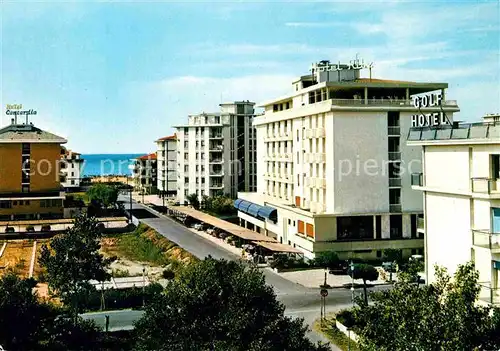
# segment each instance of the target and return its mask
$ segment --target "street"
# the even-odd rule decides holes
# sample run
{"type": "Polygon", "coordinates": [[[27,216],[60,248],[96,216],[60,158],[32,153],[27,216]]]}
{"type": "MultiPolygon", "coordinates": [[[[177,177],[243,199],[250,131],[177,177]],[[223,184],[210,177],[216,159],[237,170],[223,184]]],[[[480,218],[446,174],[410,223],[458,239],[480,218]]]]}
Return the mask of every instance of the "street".
{"type": "MultiPolygon", "coordinates": [[[[174,242],[197,257],[203,259],[209,255],[215,259],[238,260],[239,257],[230,252],[198,235],[194,234],[183,225],[164,215],[156,216],[156,212],[143,205],[133,202],[132,210],[146,210],[155,216],[148,218],[141,218],[140,220],[168,239],[174,242]]],[[[304,318],[306,324],[311,326],[315,319],[320,318],[320,288],[307,288],[283,278],[269,269],[262,269],[267,284],[272,286],[278,298],[286,307],[285,314],[296,317],[304,318]]],[[[325,303],[327,313],[349,307],[352,303],[352,293],[350,289],[330,289],[325,303]]],[[[110,316],[110,328],[129,328],[134,318],[140,317],[140,311],[116,311],[114,316],[110,316]]],[[[105,315],[110,313],[104,312],[85,315],[102,325],[105,315]]],[[[309,332],[309,338],[314,341],[327,341],[324,337],[314,332],[309,332]]],[[[125,209],[130,210],[128,197],[123,196],[119,199],[124,201],[125,209]]],[[[388,286],[376,286],[368,290],[388,289],[388,286]]],[[[355,295],[362,294],[362,289],[355,289],[355,295]]]]}

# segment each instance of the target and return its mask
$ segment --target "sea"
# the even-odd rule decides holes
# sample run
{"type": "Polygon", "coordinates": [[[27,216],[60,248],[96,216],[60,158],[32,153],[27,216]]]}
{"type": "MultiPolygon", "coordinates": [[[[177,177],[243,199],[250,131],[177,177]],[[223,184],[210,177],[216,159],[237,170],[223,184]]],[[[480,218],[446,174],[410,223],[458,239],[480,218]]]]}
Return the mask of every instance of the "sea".
{"type": "Polygon", "coordinates": [[[133,163],[134,159],[144,154],[82,154],[81,156],[84,160],[82,171],[82,176],[94,176],[117,175],[131,175],[131,171],[130,167],[133,163]]]}

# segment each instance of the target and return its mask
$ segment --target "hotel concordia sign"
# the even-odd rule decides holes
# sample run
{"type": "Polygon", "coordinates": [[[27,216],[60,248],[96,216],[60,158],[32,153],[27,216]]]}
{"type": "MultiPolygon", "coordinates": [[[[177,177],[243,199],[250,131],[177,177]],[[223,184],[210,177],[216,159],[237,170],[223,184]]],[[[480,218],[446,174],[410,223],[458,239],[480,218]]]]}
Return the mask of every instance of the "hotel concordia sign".
{"type": "Polygon", "coordinates": [[[6,107],[6,115],[16,116],[27,115],[25,116],[32,115],[36,115],[38,111],[31,109],[24,109],[23,111],[23,105],[21,104],[7,104],[6,107]]]}

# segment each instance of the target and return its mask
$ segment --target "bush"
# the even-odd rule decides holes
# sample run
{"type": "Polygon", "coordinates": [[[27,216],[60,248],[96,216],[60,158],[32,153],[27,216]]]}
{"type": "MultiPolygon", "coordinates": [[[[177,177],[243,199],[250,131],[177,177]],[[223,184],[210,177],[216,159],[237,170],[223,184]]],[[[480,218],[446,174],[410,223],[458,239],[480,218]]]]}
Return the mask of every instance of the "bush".
{"type": "MultiPolygon", "coordinates": [[[[109,289],[104,291],[105,310],[109,310],[142,307],[143,301],[143,287],[135,287],[128,289],[109,289]]],[[[95,311],[101,309],[101,299],[102,293],[94,288],[91,291],[78,295],[78,305],[82,311],[95,311]]],[[[163,291],[163,287],[159,284],[153,283],[144,288],[144,301],[146,304],[163,291]]]]}
{"type": "Polygon", "coordinates": [[[35,230],[33,225],[27,225],[25,229],[26,232],[34,232],[35,230]]]}
{"type": "Polygon", "coordinates": [[[162,272],[162,277],[165,279],[170,280],[175,278],[175,274],[171,269],[167,269],[162,272]]]}
{"type": "Polygon", "coordinates": [[[336,319],[341,323],[348,328],[351,328],[356,324],[354,314],[349,310],[343,310],[336,314],[336,319]]]}

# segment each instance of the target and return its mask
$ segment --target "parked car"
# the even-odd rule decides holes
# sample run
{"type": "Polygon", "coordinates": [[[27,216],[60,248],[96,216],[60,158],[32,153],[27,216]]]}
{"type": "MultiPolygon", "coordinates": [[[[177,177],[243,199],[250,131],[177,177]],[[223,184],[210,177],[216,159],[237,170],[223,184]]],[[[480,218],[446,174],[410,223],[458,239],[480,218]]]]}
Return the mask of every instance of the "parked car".
{"type": "Polygon", "coordinates": [[[7,226],[5,230],[5,233],[14,233],[15,231],[14,227],[9,227],[7,226]]]}
{"type": "Polygon", "coordinates": [[[203,224],[199,223],[195,223],[197,224],[194,224],[193,228],[196,230],[200,231],[203,230],[203,224]]]}
{"type": "Polygon", "coordinates": [[[35,230],[34,226],[30,225],[28,226],[26,226],[25,231],[28,232],[35,232],[35,230]]]}
{"type": "Polygon", "coordinates": [[[337,262],[335,265],[329,268],[329,273],[332,274],[348,274],[349,267],[351,263],[356,264],[363,263],[363,260],[356,258],[346,260],[337,262]]]}
{"type": "Polygon", "coordinates": [[[46,232],[51,231],[51,226],[49,225],[42,225],[41,230],[41,232],[46,232]]]}
{"type": "Polygon", "coordinates": [[[382,265],[382,267],[385,271],[395,273],[396,271],[396,264],[393,262],[383,262],[382,265]]]}

